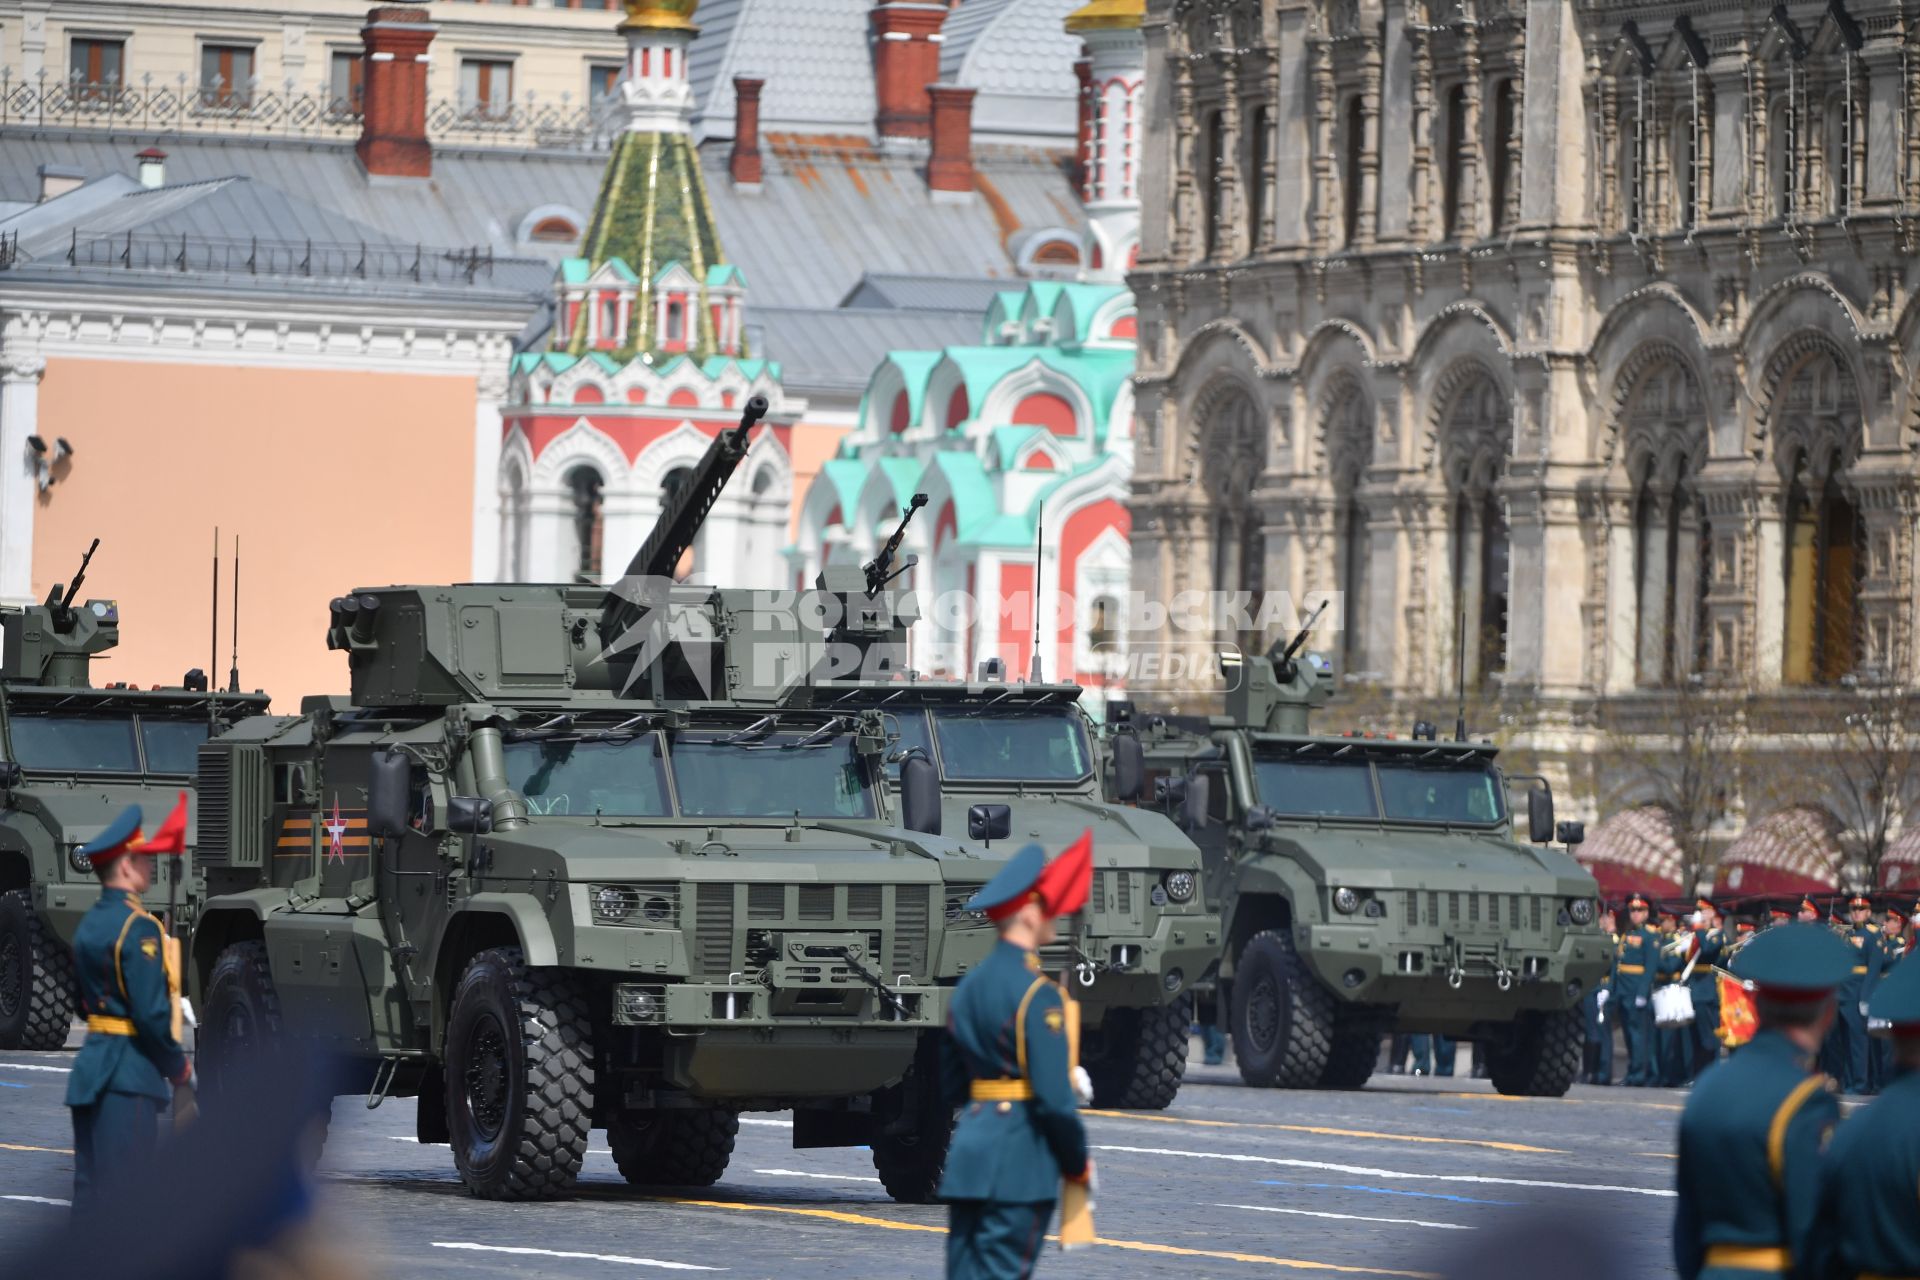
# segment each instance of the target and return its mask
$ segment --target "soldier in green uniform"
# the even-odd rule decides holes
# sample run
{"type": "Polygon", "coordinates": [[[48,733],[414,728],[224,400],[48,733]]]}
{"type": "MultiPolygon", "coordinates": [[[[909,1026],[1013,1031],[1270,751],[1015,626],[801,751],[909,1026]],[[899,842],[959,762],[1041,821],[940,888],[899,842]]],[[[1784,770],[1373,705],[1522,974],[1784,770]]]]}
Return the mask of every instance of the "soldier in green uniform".
{"type": "Polygon", "coordinates": [[[1718,910],[1710,900],[1702,898],[1697,901],[1698,915],[1694,928],[1693,971],[1688,983],[1696,1017],[1691,1027],[1691,1058],[1686,1077],[1691,1080],[1717,1059],[1721,1046],[1718,1036],[1720,1025],[1720,999],[1714,967],[1724,963],[1731,943],[1718,910]]]}
{"type": "Polygon", "coordinates": [[[946,1275],[957,1280],[1022,1280],[1031,1274],[1064,1178],[1090,1184],[1093,1172],[1075,1098],[1092,1096],[1083,1072],[1070,1067],[1065,1003],[1059,987],[1041,973],[1037,950],[1055,940],[1054,920],[1083,904],[1091,871],[1089,841],[1084,870],[1064,866],[1072,851],[1049,866],[1039,845],[1025,846],[967,905],[992,919],[1000,933],[997,947],[956,987],[943,1044],[943,1082],[949,1104],[961,1108],[938,1193],[951,1206],[946,1275]]]}
{"type": "Polygon", "coordinates": [[[1878,1100],[1853,1114],[1836,1132],[1822,1164],[1821,1198],[1808,1275],[1821,1280],[1869,1280],[1876,1277],[1920,1277],[1920,1090],[1920,964],[1897,967],[1876,988],[1868,1008],[1872,1019],[1888,1023],[1887,1033],[1894,1048],[1895,1072],[1878,1100]]]}
{"type": "Polygon", "coordinates": [[[1852,949],[1820,926],[1787,925],[1758,934],[1733,961],[1733,974],[1753,987],[1759,1028],[1750,1042],[1700,1076],[1680,1120],[1674,1252],[1680,1280],[1751,1280],[1759,1274],[1806,1276],[1820,1189],[1820,1154],[1840,1111],[1826,1079],[1813,1070],[1813,1057],[1835,1016],[1834,991],[1851,969],[1852,949]]]}
{"type": "Polygon", "coordinates": [[[1869,1045],[1865,1012],[1882,959],[1878,929],[1872,922],[1871,902],[1863,895],[1854,895],[1849,902],[1850,924],[1842,936],[1855,949],[1851,968],[1838,993],[1838,1021],[1829,1036],[1826,1048],[1831,1070],[1845,1093],[1865,1093],[1869,1086],[1869,1045]]]}
{"type": "Polygon", "coordinates": [[[148,1156],[157,1142],[158,1112],[170,1097],[169,1084],[189,1084],[192,1071],[172,1027],[173,1008],[163,960],[165,937],[159,921],[144,909],[140,896],[154,883],[155,853],[142,851],[141,810],[133,805],[82,849],[103,885],[101,897],[79,924],[73,946],[75,969],[89,1032],[70,1070],[66,1103],[72,1110],[74,1133],[75,1212],[92,1207],[101,1179],[148,1156]]]}
{"type": "MultiPolygon", "coordinates": [[[[1610,972],[1587,993],[1584,1003],[1586,1023],[1582,1078],[1594,1085],[1611,1085],[1613,1058],[1612,1032],[1618,1012],[1608,1015],[1608,1005],[1612,998],[1610,972]]],[[[1618,944],[1615,915],[1611,909],[1603,909],[1600,915],[1600,929],[1608,936],[1610,945],[1617,950],[1618,944]]]]}
{"type": "MultiPolygon", "coordinates": [[[[1875,988],[1889,979],[1906,952],[1905,930],[1906,918],[1898,907],[1890,907],[1885,911],[1880,931],[1880,959],[1878,971],[1874,976],[1875,988]]],[[[1870,1092],[1879,1093],[1895,1076],[1895,1038],[1891,1036],[1874,1036],[1871,1041],[1870,1056],[1870,1092]]]]}
{"type": "MultiPolygon", "coordinates": [[[[1662,1087],[1680,1087],[1686,1084],[1692,1055],[1691,1024],[1661,1026],[1656,1022],[1656,1081],[1662,1087]]],[[[1687,956],[1680,948],[1689,941],[1681,936],[1677,917],[1672,911],[1661,911],[1658,930],[1660,941],[1655,977],[1655,988],[1679,984],[1687,956]]]]}
{"type": "Polygon", "coordinates": [[[1650,902],[1644,896],[1635,893],[1627,903],[1628,927],[1618,936],[1609,1007],[1617,1009],[1628,1059],[1625,1086],[1646,1087],[1657,1083],[1654,1056],[1654,1029],[1651,1002],[1653,979],[1659,963],[1660,934],[1647,923],[1650,902]]]}

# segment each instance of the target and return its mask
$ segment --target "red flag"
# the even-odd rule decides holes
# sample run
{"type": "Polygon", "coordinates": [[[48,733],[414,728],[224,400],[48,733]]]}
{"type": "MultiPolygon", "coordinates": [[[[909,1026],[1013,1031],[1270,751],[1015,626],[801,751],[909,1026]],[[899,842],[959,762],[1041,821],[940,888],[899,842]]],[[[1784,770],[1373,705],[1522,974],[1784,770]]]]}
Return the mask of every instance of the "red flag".
{"type": "Polygon", "coordinates": [[[188,816],[188,795],[182,790],[174,808],[149,838],[140,845],[138,853],[154,855],[178,855],[184,853],[188,816]]]}
{"type": "Polygon", "coordinates": [[[1730,1047],[1738,1047],[1748,1042],[1758,1029],[1757,1014],[1752,994],[1740,980],[1723,971],[1716,970],[1715,975],[1721,1007],[1721,1024],[1716,1033],[1719,1039],[1730,1047]]]}
{"type": "Polygon", "coordinates": [[[1082,836],[1045,867],[1035,883],[1035,890],[1049,916],[1069,915],[1082,910],[1091,892],[1093,836],[1089,827],[1082,836]]]}

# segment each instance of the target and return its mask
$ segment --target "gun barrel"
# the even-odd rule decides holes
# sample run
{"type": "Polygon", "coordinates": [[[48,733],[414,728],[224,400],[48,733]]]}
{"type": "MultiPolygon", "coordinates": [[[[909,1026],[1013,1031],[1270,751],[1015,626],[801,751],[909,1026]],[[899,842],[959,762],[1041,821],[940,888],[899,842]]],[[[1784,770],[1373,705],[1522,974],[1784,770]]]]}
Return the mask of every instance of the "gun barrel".
{"type": "Polygon", "coordinates": [[[870,597],[883,588],[889,576],[893,559],[903,539],[908,525],[917,511],[927,505],[928,497],[926,493],[914,493],[895,530],[878,554],[864,566],[870,597]]]}
{"type": "Polygon", "coordinates": [[[88,566],[100,543],[100,539],[95,537],[84,555],[80,567],[66,588],[59,607],[64,610],[71,606],[84,580],[88,566]]]}
{"type": "MultiPolygon", "coordinates": [[[[750,428],[769,411],[767,398],[756,394],[747,401],[739,425],[722,431],[713,441],[694,468],[688,483],[668,500],[668,506],[627,568],[626,577],[670,577],[682,556],[692,546],[700,528],[748,448],[750,428]]],[[[603,613],[603,627],[612,627],[628,606],[618,595],[610,594],[603,613]]]]}
{"type": "Polygon", "coordinates": [[[1281,654],[1281,661],[1289,661],[1293,659],[1309,637],[1310,632],[1320,616],[1327,608],[1330,601],[1324,599],[1308,618],[1299,631],[1281,654]]]}

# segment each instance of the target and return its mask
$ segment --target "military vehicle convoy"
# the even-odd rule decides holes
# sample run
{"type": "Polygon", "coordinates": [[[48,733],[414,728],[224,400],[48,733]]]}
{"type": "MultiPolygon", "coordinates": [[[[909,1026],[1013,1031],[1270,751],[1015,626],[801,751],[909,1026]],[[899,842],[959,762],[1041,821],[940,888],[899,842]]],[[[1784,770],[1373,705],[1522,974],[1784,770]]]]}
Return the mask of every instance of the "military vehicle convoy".
{"type": "Polygon", "coordinates": [[[1566,853],[1547,846],[1555,836],[1551,795],[1542,781],[1528,793],[1529,846],[1513,842],[1503,774],[1491,743],[1441,740],[1424,721],[1406,741],[1371,735],[1314,736],[1306,721],[1334,693],[1331,671],[1318,655],[1297,656],[1305,631],[1289,647],[1258,656],[1223,657],[1227,714],[1216,717],[1145,716],[1110,732],[1111,743],[1137,736],[1155,792],[1197,839],[1205,859],[1203,901],[1225,919],[1225,941],[1211,1003],[1230,1030],[1241,1075],[1249,1085],[1357,1089],[1369,1079],[1389,1030],[1473,1038],[1500,1093],[1559,1097],[1578,1075],[1584,1031],[1581,999],[1609,970],[1609,946],[1596,925],[1597,882],[1566,853]]]}
{"type": "MultiPolygon", "coordinates": [[[[89,865],[76,861],[75,852],[131,803],[162,812],[192,783],[196,751],[217,726],[267,708],[264,694],[209,693],[204,675],[194,671],[180,688],[135,689],[122,684],[94,687],[91,663],[119,643],[119,617],[115,601],[99,598],[75,605],[97,539],[69,584],[55,587],[44,604],[0,610],[0,871],[0,1049],[57,1049],[65,1043],[76,1004],[69,944],[80,919],[98,898],[98,883],[89,865]]],[[[177,914],[182,925],[190,920],[197,898],[190,859],[163,861],[179,877],[177,914]]],[[[163,903],[173,886],[158,890],[163,903]]]]}
{"type": "MultiPolygon", "coordinates": [[[[604,1127],[621,1173],[636,1184],[703,1185],[725,1171],[742,1109],[793,1109],[795,1146],[870,1145],[881,1179],[898,1199],[929,1199],[943,1162],[952,1114],[938,1104],[934,1034],[945,1022],[947,861],[969,858],[938,830],[937,780],[916,760],[898,797],[879,782],[887,736],[881,715],[746,707],[693,679],[707,641],[674,621],[703,588],[611,592],[598,586],[466,586],[365,589],[334,600],[327,643],[348,656],[351,697],[307,700],[300,715],[249,718],[200,752],[200,859],[209,893],[192,946],[203,1009],[200,1064],[211,1094],[251,1045],[290,1037],[352,1063],[370,1099],[415,1096],[421,1140],[450,1143],[463,1180],[477,1196],[518,1200],[563,1193],[577,1177],[591,1128],[604,1127]]],[[[755,396],[739,427],[720,434],[635,560],[628,582],[667,583],[767,405],[755,396]]]]}

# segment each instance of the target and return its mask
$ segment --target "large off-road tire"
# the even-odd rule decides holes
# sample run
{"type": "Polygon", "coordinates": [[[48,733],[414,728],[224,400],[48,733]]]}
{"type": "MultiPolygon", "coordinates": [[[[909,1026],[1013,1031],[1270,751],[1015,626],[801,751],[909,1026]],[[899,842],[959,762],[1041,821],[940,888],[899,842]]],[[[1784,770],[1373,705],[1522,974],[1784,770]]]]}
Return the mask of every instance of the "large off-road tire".
{"type": "Polygon", "coordinates": [[[1100,1058],[1086,1064],[1094,1089],[1095,1107],[1164,1110],[1175,1098],[1183,1080],[1193,1014],[1191,993],[1184,993],[1168,1005],[1147,1009],[1116,1009],[1108,1011],[1102,1031],[1105,1048],[1100,1058]]]}
{"type": "Polygon", "coordinates": [[[206,1105],[219,1106],[222,1092],[250,1070],[264,1069],[260,1059],[280,1046],[283,1034],[282,1012],[264,942],[253,940],[232,943],[221,951],[210,973],[201,1003],[196,1058],[200,1092],[206,1105]]]}
{"type": "Polygon", "coordinates": [[[1484,1049],[1490,1079],[1499,1094],[1538,1097],[1561,1097],[1579,1075],[1585,1034],[1584,1010],[1576,1007],[1565,1011],[1525,1013],[1512,1029],[1512,1038],[1504,1045],[1483,1041],[1476,1045],[1476,1057],[1484,1049]]]}
{"type": "Polygon", "coordinates": [[[54,1050],[64,1047],[76,1005],[72,953],[45,925],[34,908],[28,891],[18,888],[0,895],[0,1049],[54,1050]]]}
{"type": "Polygon", "coordinates": [[[1332,1050],[1336,1003],[1297,955],[1289,933],[1268,930],[1253,936],[1241,952],[1233,983],[1231,1026],[1235,1055],[1243,1082],[1256,1087],[1308,1088],[1318,1084],[1332,1050]]]}
{"type": "Polygon", "coordinates": [[[872,1157],[874,1166],[884,1188],[895,1202],[907,1204],[927,1204],[935,1202],[955,1124],[955,1113],[936,1099],[931,1105],[921,1108],[918,1131],[910,1134],[883,1135],[872,1144],[872,1157]]]}
{"type": "Polygon", "coordinates": [[[561,970],[528,967],[517,946],[483,950],[469,963],[454,991],[446,1036],[445,1079],[449,1133],[457,1167],[471,1194],[491,1200],[523,1200],[556,1197],[573,1187],[585,1155],[592,1118],[595,1056],[588,1004],[572,979],[561,970]]]}
{"type": "Polygon", "coordinates": [[[703,1187],[718,1182],[728,1166],[739,1129],[738,1113],[727,1108],[629,1113],[617,1117],[608,1128],[609,1144],[615,1163],[625,1180],[632,1185],[703,1187]]]}
{"type": "Polygon", "coordinates": [[[1382,1035],[1374,1026],[1336,1027],[1328,1056],[1317,1083],[1319,1088],[1353,1090],[1362,1088],[1374,1072],[1379,1059],[1382,1035]]]}

